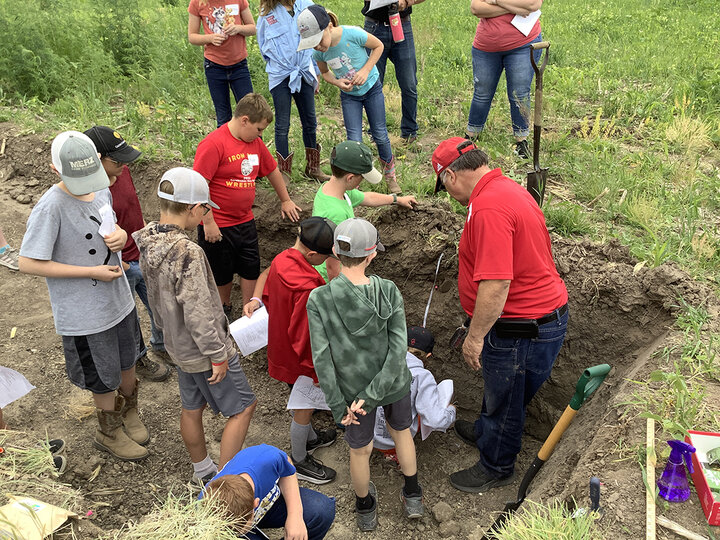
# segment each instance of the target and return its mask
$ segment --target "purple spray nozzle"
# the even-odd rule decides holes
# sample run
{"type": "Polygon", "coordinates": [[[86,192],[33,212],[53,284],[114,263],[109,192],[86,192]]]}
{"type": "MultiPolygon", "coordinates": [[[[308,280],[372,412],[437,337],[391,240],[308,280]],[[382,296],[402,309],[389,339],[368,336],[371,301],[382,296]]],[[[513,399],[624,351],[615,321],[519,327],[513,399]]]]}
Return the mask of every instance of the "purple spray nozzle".
{"type": "Polygon", "coordinates": [[[669,501],[674,502],[681,502],[687,500],[690,495],[690,490],[685,469],[684,461],[690,473],[693,473],[692,455],[696,450],[693,446],[680,440],[667,441],[672,450],[669,457],[664,471],[657,483],[659,490],[659,495],[669,501]]]}

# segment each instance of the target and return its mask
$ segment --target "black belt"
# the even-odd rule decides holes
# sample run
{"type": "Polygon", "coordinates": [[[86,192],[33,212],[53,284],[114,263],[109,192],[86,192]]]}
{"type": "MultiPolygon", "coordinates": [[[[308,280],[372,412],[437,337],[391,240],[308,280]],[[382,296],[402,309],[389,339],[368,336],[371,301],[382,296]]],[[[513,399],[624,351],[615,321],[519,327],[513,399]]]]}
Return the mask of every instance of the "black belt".
{"type": "MultiPolygon", "coordinates": [[[[389,26],[389,21],[382,21],[375,19],[371,17],[365,16],[365,21],[368,22],[385,26],[389,26]]],[[[402,23],[409,21],[411,16],[409,15],[405,15],[407,16],[401,16],[400,18],[402,23]]]]}
{"type": "Polygon", "coordinates": [[[568,311],[568,304],[566,304],[557,309],[551,313],[547,315],[537,319],[537,324],[541,325],[558,320],[568,311]]]}

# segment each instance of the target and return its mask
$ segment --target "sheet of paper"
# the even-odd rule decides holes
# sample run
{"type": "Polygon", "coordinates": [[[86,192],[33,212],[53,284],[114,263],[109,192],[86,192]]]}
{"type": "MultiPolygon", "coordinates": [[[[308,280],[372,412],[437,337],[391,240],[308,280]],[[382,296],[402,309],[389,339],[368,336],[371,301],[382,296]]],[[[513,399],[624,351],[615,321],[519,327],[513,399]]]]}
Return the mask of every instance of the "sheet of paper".
{"type": "Polygon", "coordinates": [[[382,7],[384,7],[397,2],[397,0],[370,0],[369,10],[373,10],[382,7]]]}
{"type": "Polygon", "coordinates": [[[6,407],[9,404],[25,395],[35,388],[22,374],[12,369],[0,366],[0,408],[6,407]]]}
{"type": "Polygon", "coordinates": [[[541,14],[541,10],[537,10],[524,17],[517,14],[511,21],[511,24],[514,26],[522,33],[526,36],[528,36],[532,30],[533,27],[539,18],[541,14]]]}
{"type": "Polygon", "coordinates": [[[254,312],[251,318],[243,317],[231,323],[229,328],[232,336],[235,340],[243,356],[247,356],[252,353],[257,351],[268,345],[268,313],[264,306],[254,312]]]}
{"type": "MultiPolygon", "coordinates": [[[[446,409],[450,403],[454,392],[454,384],[452,379],[446,379],[437,384],[437,388],[439,395],[439,404],[441,409],[446,409]]],[[[421,421],[420,425],[421,437],[423,441],[428,437],[433,430],[425,426],[421,421]]]]}
{"type": "Polygon", "coordinates": [[[300,376],[296,381],[291,392],[286,409],[310,409],[331,410],[326,403],[324,394],[320,387],[314,386],[312,378],[305,376],[300,376]]]}
{"type": "Polygon", "coordinates": [[[112,207],[108,203],[99,209],[100,215],[101,223],[98,229],[98,233],[103,237],[108,235],[115,231],[116,228],[115,223],[115,219],[112,207]]]}

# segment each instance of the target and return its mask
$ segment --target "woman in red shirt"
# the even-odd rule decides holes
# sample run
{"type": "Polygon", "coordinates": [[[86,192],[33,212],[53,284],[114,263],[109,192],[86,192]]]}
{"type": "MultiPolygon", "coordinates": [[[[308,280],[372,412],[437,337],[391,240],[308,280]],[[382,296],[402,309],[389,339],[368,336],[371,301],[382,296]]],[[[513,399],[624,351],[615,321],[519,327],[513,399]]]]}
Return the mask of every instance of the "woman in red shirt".
{"type": "MultiPolygon", "coordinates": [[[[513,131],[516,141],[515,152],[521,157],[527,159],[530,155],[526,139],[529,133],[530,101],[530,89],[534,73],[529,56],[529,43],[541,41],[541,31],[539,17],[526,34],[512,23],[516,17],[525,17],[540,9],[543,0],[471,0],[471,11],[479,20],[472,49],[474,88],[466,133],[467,138],[474,139],[483,130],[501,73],[505,70],[513,131]]],[[[541,51],[536,51],[536,60],[541,51]]]]}
{"type": "Polygon", "coordinates": [[[247,52],[245,36],[255,35],[256,27],[247,0],[226,0],[230,3],[207,0],[190,0],[189,6],[188,39],[191,44],[204,47],[204,68],[212,100],[215,108],[218,128],[232,118],[232,110],[229,93],[231,89],[237,103],[244,95],[254,92],[247,63],[247,52]],[[198,32],[202,23],[203,33],[198,32]]]}

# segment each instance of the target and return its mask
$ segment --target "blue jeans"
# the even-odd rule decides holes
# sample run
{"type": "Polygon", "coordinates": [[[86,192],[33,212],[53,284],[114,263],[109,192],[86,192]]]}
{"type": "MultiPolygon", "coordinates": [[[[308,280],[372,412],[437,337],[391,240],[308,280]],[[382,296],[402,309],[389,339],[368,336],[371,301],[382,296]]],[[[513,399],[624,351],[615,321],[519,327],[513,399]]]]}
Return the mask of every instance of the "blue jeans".
{"type": "MultiPolygon", "coordinates": [[[[151,339],[150,341],[152,349],[158,351],[165,351],[164,340],[163,333],[155,325],[151,309],[148,302],[147,289],[138,261],[133,261],[128,263],[130,267],[125,273],[129,284],[132,291],[136,293],[146,308],[150,319],[151,327],[151,339]]],[[[147,353],[147,349],[141,334],[141,341],[138,353],[138,359],[147,353]]]]}
{"type": "Polygon", "coordinates": [[[364,26],[364,30],[378,38],[383,44],[384,48],[381,56],[376,65],[379,72],[380,82],[384,83],[386,64],[388,58],[394,65],[396,79],[401,91],[402,115],[400,128],[402,137],[416,136],[418,129],[416,118],[417,112],[417,94],[416,57],[412,27],[409,17],[402,24],[405,40],[399,43],[395,43],[392,38],[391,28],[381,23],[373,22],[366,19],[364,26]]]}
{"type": "Polygon", "coordinates": [[[494,328],[486,335],[482,355],[482,371],[484,382],[484,392],[481,415],[475,423],[476,443],[480,453],[480,465],[493,476],[502,477],[512,473],[517,455],[520,451],[525,418],[526,406],[551,373],[552,367],[565,338],[569,313],[567,311],[560,319],[540,325],[538,338],[498,338],[494,328]]]}
{"type": "MultiPolygon", "coordinates": [[[[303,508],[303,517],[308,533],[308,540],[322,540],[332,525],[335,517],[335,499],[313,490],[300,487],[300,495],[303,508]]],[[[259,529],[284,527],[287,516],[287,507],[282,494],[256,525],[259,529]]],[[[260,535],[251,532],[246,534],[248,539],[257,540],[262,539],[260,535]]]]}
{"type": "MultiPolygon", "coordinates": [[[[526,137],[529,133],[530,106],[531,102],[530,93],[534,72],[530,59],[530,43],[520,47],[506,51],[494,52],[484,52],[472,47],[472,56],[474,91],[471,103],[467,128],[467,132],[472,134],[481,132],[485,125],[501,73],[505,70],[507,85],[507,93],[510,105],[513,132],[516,137],[526,137]]],[[[535,59],[538,60],[543,51],[535,51],[535,59]]],[[[543,40],[540,34],[531,44],[543,40]]]]}
{"type": "Polygon", "coordinates": [[[294,99],[298,111],[302,128],[303,141],[306,148],[316,148],[316,129],[317,125],[315,112],[314,87],[303,80],[300,91],[296,93],[290,93],[289,76],[281,83],[270,90],[275,110],[275,144],[277,152],[285,158],[289,155],[289,149],[288,136],[290,127],[291,103],[294,99]]]}
{"type": "Polygon", "coordinates": [[[390,162],[392,158],[392,151],[387,131],[384,100],[384,95],[382,91],[382,84],[379,79],[363,96],[356,96],[341,91],[341,102],[344,121],[348,140],[362,142],[362,135],[363,107],[366,112],[372,138],[377,146],[380,159],[385,162],[390,162]]]}
{"type": "Polygon", "coordinates": [[[226,66],[215,63],[204,58],[204,68],[207,81],[216,114],[217,126],[219,127],[229,121],[232,117],[233,111],[230,100],[229,91],[232,90],[236,102],[249,93],[254,92],[246,59],[234,65],[226,66]]]}

